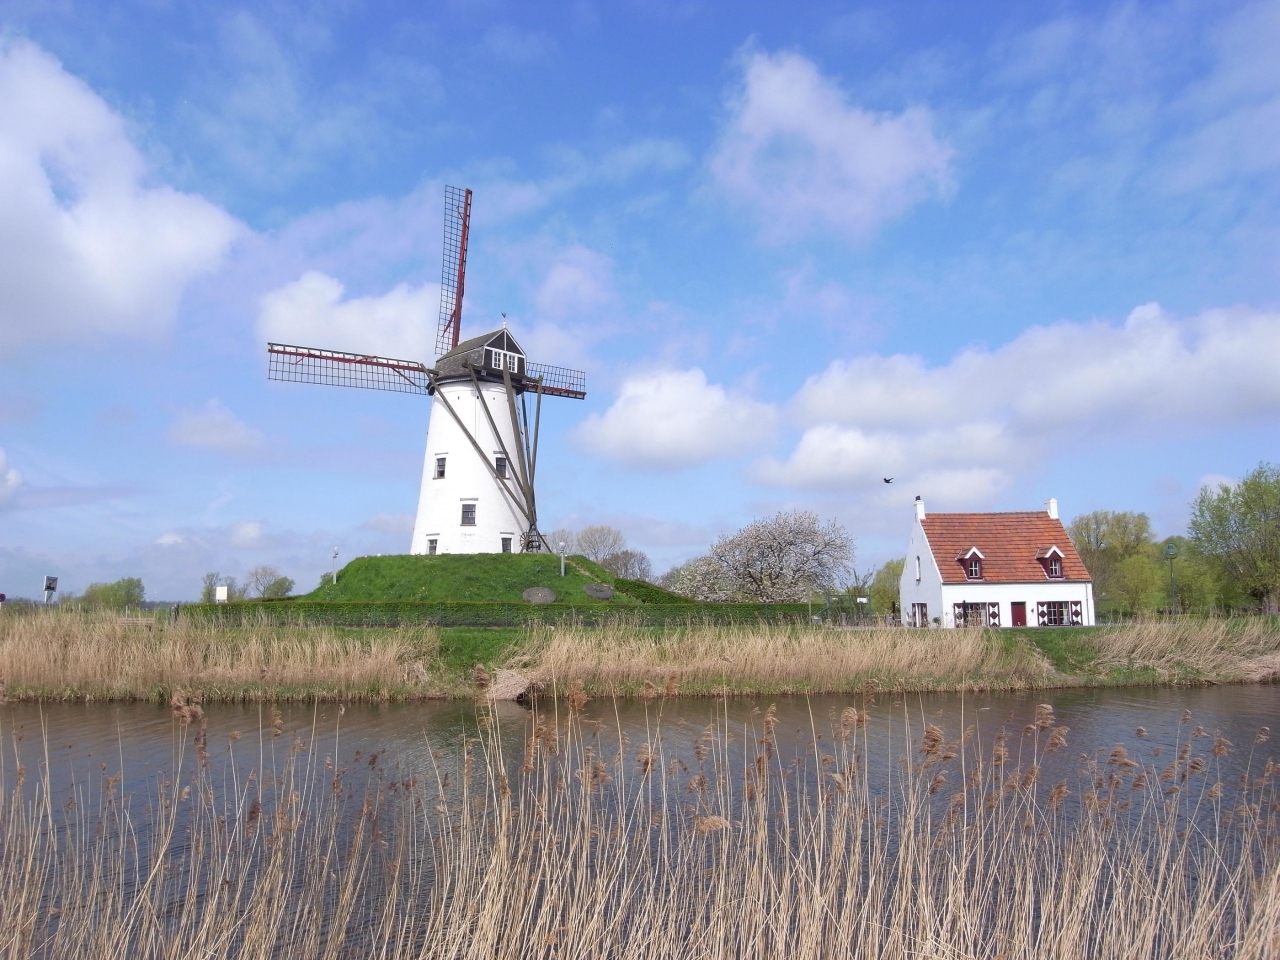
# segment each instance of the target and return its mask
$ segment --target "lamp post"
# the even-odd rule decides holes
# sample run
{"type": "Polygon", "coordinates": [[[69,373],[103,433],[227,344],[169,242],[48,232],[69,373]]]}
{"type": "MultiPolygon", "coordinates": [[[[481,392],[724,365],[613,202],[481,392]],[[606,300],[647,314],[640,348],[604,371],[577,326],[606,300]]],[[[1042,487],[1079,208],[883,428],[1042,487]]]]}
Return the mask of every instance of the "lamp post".
{"type": "Polygon", "coordinates": [[[1171,615],[1176,608],[1176,585],[1174,571],[1174,562],[1177,557],[1179,552],[1177,546],[1174,542],[1170,541],[1166,546],[1164,550],[1164,557],[1169,561],[1170,579],[1169,604],[1171,615]]]}
{"type": "Polygon", "coordinates": [[[566,543],[563,541],[559,541],[558,546],[560,557],[560,574],[563,578],[565,575],[565,553],[566,543]]]}
{"type": "Polygon", "coordinates": [[[332,550],[331,577],[331,583],[335,588],[337,583],[336,576],[336,560],[339,554],[339,548],[335,546],[332,550]]]}

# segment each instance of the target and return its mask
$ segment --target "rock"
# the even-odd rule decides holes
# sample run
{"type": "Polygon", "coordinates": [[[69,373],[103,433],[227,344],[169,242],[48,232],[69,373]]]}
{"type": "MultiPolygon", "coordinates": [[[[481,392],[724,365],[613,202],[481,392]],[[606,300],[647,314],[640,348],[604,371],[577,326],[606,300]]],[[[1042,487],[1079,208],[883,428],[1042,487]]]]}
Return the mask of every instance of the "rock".
{"type": "Polygon", "coordinates": [[[591,598],[601,600],[607,600],[613,598],[615,592],[611,586],[605,584],[592,582],[587,584],[583,587],[583,591],[591,598]]]}
{"type": "Polygon", "coordinates": [[[537,604],[549,604],[555,602],[557,596],[555,592],[549,588],[543,587],[532,587],[525,590],[522,595],[526,602],[537,604]]]}

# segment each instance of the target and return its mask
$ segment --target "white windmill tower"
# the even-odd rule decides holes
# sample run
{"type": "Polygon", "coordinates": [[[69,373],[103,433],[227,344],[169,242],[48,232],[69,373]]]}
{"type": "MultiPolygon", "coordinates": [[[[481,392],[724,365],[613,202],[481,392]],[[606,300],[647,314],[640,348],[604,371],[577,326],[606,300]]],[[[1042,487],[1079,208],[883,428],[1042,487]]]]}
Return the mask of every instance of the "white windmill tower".
{"type": "Polygon", "coordinates": [[[528,362],[524,352],[506,327],[460,342],[460,332],[472,191],[446,186],[442,294],[436,346],[439,356],[433,368],[419,362],[268,343],[270,379],[327,384],[431,395],[433,399],[418,508],[410,550],[414,554],[540,551],[547,546],[538,528],[534,483],[537,461],[542,396],[585,398],[585,375],[580,371],[528,362]],[[532,419],[527,399],[534,397],[532,419]]]}

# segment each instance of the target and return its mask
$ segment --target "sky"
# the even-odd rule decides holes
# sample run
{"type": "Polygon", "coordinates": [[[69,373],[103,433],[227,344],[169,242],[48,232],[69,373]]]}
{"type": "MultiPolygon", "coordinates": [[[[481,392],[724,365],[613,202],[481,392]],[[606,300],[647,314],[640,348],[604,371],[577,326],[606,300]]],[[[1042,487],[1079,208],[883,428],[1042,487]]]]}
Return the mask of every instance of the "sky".
{"type": "Polygon", "coordinates": [[[541,527],[615,526],[661,570],[703,552],[717,536],[781,509],[810,509],[854,534],[860,571],[902,554],[917,494],[930,510],[1032,510],[1056,496],[1065,519],[1097,509],[1146,511],[1162,536],[1184,531],[1194,494],[1280,457],[1280,3],[777,3],[650,0],[524,4],[485,0],[422,3],[0,2],[0,593],[36,597],[46,573],[75,593],[91,582],[141,576],[150,599],[193,600],[207,571],[236,577],[269,563],[309,590],[332,559],[408,550],[431,401],[422,397],[267,381],[267,340],[431,361],[438,308],[444,184],[475,190],[462,336],[508,324],[533,360],[585,370],[587,400],[547,400],[538,464],[541,527]]]}

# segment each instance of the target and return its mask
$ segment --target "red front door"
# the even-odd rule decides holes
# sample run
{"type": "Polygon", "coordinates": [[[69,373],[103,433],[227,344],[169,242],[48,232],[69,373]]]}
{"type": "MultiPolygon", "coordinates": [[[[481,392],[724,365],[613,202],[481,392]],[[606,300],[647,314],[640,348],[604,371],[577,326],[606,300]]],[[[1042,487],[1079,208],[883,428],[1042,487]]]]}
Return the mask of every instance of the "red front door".
{"type": "Polygon", "coordinates": [[[1015,627],[1025,627],[1027,624],[1026,602],[1011,602],[1011,625],[1015,627]]]}

